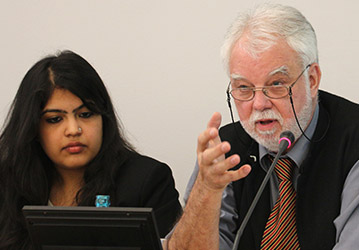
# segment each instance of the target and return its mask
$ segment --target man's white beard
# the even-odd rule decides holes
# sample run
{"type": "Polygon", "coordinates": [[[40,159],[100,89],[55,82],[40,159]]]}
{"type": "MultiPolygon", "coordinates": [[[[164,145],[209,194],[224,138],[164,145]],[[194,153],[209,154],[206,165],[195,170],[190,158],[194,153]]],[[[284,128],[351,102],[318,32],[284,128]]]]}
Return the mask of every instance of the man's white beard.
{"type": "MultiPolygon", "coordinates": [[[[240,121],[243,127],[247,133],[261,145],[265,147],[270,151],[277,152],[279,147],[279,136],[281,132],[288,130],[292,132],[297,140],[302,134],[302,133],[296,122],[295,117],[289,118],[284,120],[279,113],[273,110],[269,109],[262,111],[263,112],[254,110],[251,115],[249,119],[244,121],[240,121]],[[278,133],[277,128],[273,128],[272,130],[262,131],[257,131],[255,128],[255,120],[268,119],[277,120],[281,126],[283,130],[278,133]]],[[[312,117],[313,108],[312,107],[312,99],[311,99],[309,86],[306,83],[306,102],[301,111],[297,115],[300,125],[303,130],[307,127],[312,117]]]]}

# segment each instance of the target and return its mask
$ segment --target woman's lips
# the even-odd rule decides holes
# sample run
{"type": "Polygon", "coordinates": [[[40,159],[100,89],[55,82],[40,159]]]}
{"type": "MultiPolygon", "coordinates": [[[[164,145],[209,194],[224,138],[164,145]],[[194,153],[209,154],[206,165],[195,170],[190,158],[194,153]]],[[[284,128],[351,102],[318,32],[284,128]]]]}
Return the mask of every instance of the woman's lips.
{"type": "Polygon", "coordinates": [[[86,145],[82,145],[84,144],[77,142],[73,142],[75,143],[70,143],[66,145],[63,149],[70,153],[74,154],[76,153],[80,153],[84,150],[85,146],[86,145]]]}

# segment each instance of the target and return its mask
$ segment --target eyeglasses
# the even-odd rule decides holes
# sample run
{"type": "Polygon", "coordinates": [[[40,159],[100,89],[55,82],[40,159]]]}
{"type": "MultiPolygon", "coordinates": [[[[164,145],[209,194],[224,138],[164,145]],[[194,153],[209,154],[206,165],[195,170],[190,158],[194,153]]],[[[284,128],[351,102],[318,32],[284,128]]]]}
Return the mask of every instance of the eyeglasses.
{"type": "Polygon", "coordinates": [[[286,97],[289,93],[290,96],[292,93],[292,88],[295,84],[300,78],[303,74],[311,65],[312,64],[308,64],[293,83],[289,85],[275,85],[260,87],[240,86],[239,88],[235,88],[231,90],[230,89],[231,83],[230,81],[227,90],[227,94],[230,93],[232,97],[236,100],[243,101],[249,101],[253,99],[256,91],[262,91],[265,96],[272,99],[278,99],[286,97]]]}

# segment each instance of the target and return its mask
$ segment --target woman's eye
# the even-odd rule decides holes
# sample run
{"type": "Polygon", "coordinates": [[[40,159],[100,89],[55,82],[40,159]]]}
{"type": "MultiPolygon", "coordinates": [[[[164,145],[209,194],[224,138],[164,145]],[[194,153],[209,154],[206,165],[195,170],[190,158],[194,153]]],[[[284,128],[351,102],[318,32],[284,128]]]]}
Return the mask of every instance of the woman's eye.
{"type": "Polygon", "coordinates": [[[49,123],[54,124],[59,122],[63,119],[59,116],[54,117],[46,118],[46,122],[49,123]]]}
{"type": "Polygon", "coordinates": [[[93,114],[93,112],[89,112],[91,111],[87,112],[83,112],[79,114],[79,117],[84,118],[90,118],[93,114]]]}

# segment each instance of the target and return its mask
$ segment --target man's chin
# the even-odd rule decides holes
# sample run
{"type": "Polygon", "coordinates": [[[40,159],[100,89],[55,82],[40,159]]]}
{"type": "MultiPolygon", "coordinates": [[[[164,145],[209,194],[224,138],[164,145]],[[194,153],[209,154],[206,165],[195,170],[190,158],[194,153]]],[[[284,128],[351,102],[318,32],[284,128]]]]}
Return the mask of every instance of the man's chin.
{"type": "Polygon", "coordinates": [[[254,131],[255,135],[257,138],[261,138],[263,140],[271,140],[278,139],[279,137],[280,132],[278,132],[278,129],[274,128],[275,129],[267,130],[259,130],[257,129],[254,131]]]}
{"type": "Polygon", "coordinates": [[[278,131],[263,131],[259,132],[257,131],[251,135],[257,142],[258,143],[268,149],[269,151],[273,151],[274,152],[278,151],[278,140],[279,136],[277,132],[278,131]]]}
{"type": "Polygon", "coordinates": [[[260,130],[254,126],[248,126],[248,123],[244,122],[242,125],[246,132],[259,144],[263,146],[269,150],[274,152],[278,151],[278,141],[280,132],[279,132],[278,128],[273,128],[269,130],[260,130]]]}

